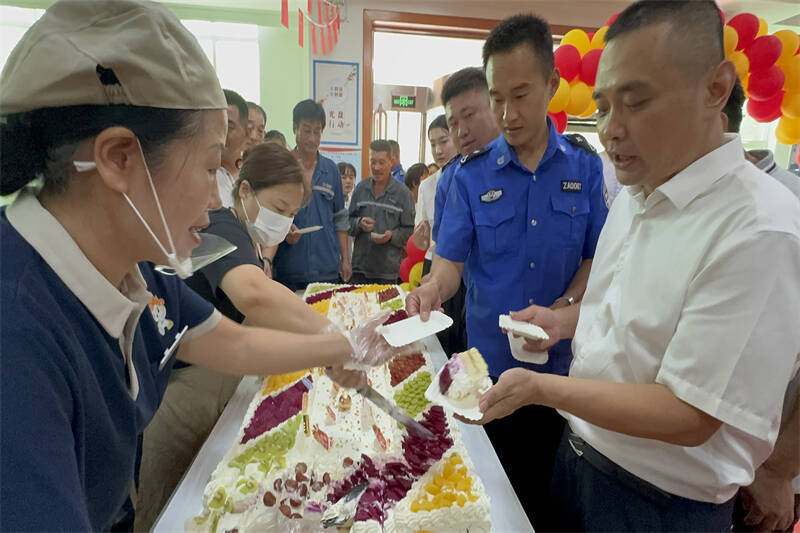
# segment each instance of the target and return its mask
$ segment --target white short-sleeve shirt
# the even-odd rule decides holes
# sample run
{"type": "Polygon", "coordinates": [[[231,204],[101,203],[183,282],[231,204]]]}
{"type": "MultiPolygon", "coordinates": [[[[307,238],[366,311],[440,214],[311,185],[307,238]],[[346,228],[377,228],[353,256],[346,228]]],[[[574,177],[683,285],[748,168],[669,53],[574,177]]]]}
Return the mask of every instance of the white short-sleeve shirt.
{"type": "MultiPolygon", "coordinates": [[[[432,231],[433,227],[436,190],[441,173],[441,169],[421,182],[418,192],[418,197],[415,214],[415,226],[425,220],[429,221],[432,231]]],[[[429,247],[425,255],[425,259],[432,260],[435,249],[435,243],[431,237],[429,247]]]]}
{"type": "Polygon", "coordinates": [[[235,179],[229,171],[223,167],[219,167],[216,172],[217,184],[218,190],[222,204],[222,207],[227,208],[233,208],[233,191],[235,184],[235,179]]]}
{"type": "Polygon", "coordinates": [[[738,136],[728,135],[724,145],[696,161],[645,198],[640,187],[626,187],[615,200],[600,238],[573,342],[574,358],[569,376],[613,382],[665,384],[680,399],[724,422],[709,440],[698,447],[685,447],[608,431],[565,412],[573,431],[622,468],[670,493],[696,500],[720,503],[730,500],[739,486],[750,485],[755,469],[768,457],[778,434],[783,399],[790,377],[796,373],[800,351],[800,202],[781,185],[747,162],[738,136]]]}

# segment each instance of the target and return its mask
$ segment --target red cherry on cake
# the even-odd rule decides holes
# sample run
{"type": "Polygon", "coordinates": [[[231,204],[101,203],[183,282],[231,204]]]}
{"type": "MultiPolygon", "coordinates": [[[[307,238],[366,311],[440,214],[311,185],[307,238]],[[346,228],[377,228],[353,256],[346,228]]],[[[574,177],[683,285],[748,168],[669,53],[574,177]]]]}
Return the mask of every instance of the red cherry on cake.
{"type": "Polygon", "coordinates": [[[268,491],[264,494],[263,498],[263,502],[265,506],[271,507],[275,505],[276,501],[276,497],[272,492],[268,491]]]}

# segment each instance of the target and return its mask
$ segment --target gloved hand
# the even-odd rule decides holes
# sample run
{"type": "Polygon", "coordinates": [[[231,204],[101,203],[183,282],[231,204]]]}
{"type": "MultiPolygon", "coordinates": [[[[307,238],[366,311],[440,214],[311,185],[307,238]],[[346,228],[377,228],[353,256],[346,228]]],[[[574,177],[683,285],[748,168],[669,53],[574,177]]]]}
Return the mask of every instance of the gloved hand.
{"type": "MultiPolygon", "coordinates": [[[[420,341],[399,347],[393,347],[385,339],[382,334],[376,331],[388,318],[391,314],[391,310],[384,310],[370,318],[363,324],[354,328],[346,335],[352,348],[352,362],[344,364],[344,369],[351,369],[363,366],[378,366],[391,360],[396,356],[422,352],[425,348],[425,344],[420,341]]],[[[330,323],[325,332],[341,332],[336,325],[330,323]]]]}

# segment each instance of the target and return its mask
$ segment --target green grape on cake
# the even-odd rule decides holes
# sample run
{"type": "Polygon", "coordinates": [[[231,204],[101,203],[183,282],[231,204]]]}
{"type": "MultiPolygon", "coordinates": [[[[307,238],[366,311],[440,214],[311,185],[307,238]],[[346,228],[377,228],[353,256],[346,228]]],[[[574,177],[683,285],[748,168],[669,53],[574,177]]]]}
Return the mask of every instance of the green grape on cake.
{"type": "Polygon", "coordinates": [[[414,417],[425,409],[429,402],[424,396],[425,391],[431,383],[432,377],[429,372],[419,372],[414,378],[406,383],[403,388],[397,391],[394,396],[395,401],[398,406],[407,412],[409,416],[414,417]]]}

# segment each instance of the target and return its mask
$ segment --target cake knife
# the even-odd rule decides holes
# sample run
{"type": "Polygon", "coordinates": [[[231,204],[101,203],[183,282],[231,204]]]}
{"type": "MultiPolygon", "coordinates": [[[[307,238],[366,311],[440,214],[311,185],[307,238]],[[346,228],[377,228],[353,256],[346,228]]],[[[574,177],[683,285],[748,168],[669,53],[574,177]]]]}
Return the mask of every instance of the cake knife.
{"type": "Polygon", "coordinates": [[[432,432],[410,417],[374,389],[368,385],[364,384],[357,389],[357,392],[368,399],[380,409],[387,413],[398,422],[404,426],[411,432],[420,437],[430,440],[435,440],[436,436],[432,432]]]}

